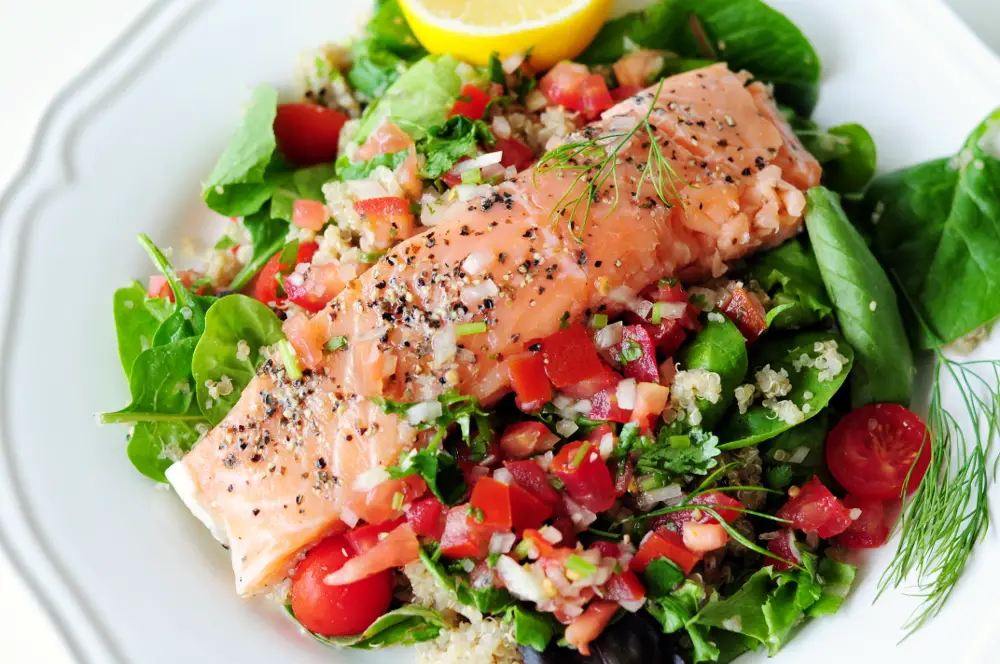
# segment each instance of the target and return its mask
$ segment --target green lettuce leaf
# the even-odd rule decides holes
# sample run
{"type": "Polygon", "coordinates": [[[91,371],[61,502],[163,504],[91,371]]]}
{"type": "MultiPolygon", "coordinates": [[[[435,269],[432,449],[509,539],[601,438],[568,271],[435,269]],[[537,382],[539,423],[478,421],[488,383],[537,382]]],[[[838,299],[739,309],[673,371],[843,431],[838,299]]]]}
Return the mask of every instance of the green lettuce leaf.
{"type": "Polygon", "coordinates": [[[748,277],[757,281],[772,299],[777,308],[770,310],[769,316],[780,307],[785,308],[770,318],[769,329],[791,329],[809,326],[832,316],[833,311],[818,265],[810,247],[803,240],[793,239],[772,250],[759,254],[752,259],[748,269],[748,277]]]}

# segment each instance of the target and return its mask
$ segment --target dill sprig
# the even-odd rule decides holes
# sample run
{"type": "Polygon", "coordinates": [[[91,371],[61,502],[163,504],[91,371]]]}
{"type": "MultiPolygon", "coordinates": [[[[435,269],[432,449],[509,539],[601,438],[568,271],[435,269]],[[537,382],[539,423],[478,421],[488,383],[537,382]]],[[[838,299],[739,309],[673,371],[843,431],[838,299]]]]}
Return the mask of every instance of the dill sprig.
{"type": "Polygon", "coordinates": [[[897,588],[913,577],[921,602],[904,625],[908,637],[939,613],[952,593],[976,546],[985,536],[990,523],[989,490],[995,479],[1000,458],[993,448],[1000,429],[1000,360],[957,361],[947,358],[939,349],[935,349],[934,379],[927,419],[931,460],[927,473],[913,494],[905,500],[902,515],[896,526],[900,536],[898,550],[880,579],[879,594],[891,587],[897,588]],[[947,410],[944,403],[943,378],[957,387],[964,412],[957,417],[947,410]]]}
{"type": "Polygon", "coordinates": [[[619,154],[638,134],[645,134],[649,142],[647,158],[633,194],[634,200],[638,201],[643,182],[648,179],[660,201],[669,208],[673,205],[669,193],[673,194],[675,200],[680,200],[677,182],[685,184],[663,153],[650,118],[659,98],[664,81],[661,80],[643,117],[627,132],[610,133],[588,140],[568,143],[557,147],[543,155],[535,169],[533,177],[552,171],[575,172],[575,177],[565,192],[553,206],[552,215],[559,216],[568,211],[570,232],[581,243],[593,207],[600,199],[601,193],[610,180],[614,191],[608,216],[616,209],[620,201],[620,187],[618,171],[619,154]],[[576,228],[578,216],[582,211],[582,219],[579,229],[576,228]]]}

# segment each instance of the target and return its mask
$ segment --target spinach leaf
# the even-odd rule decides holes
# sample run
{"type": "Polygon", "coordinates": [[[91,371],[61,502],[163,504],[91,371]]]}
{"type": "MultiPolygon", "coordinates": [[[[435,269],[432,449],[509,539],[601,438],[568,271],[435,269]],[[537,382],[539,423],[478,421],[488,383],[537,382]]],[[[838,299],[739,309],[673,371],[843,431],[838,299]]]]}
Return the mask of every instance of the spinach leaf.
{"type": "Polygon", "coordinates": [[[130,377],[134,360],[140,353],[153,345],[153,339],[157,329],[174,308],[168,299],[154,298],[147,298],[146,288],[136,281],[129,286],[120,288],[114,293],[114,316],[119,356],[126,378],[130,377]]]}
{"type": "Polygon", "coordinates": [[[445,505],[453,505],[461,501],[468,489],[462,472],[453,456],[441,448],[441,443],[445,430],[440,428],[439,433],[425,448],[418,450],[414,449],[402,456],[397,465],[389,468],[388,472],[392,478],[397,479],[412,475],[420,476],[426,483],[433,494],[445,505]]]}
{"type": "Polygon", "coordinates": [[[199,336],[203,330],[205,313],[216,298],[209,296],[197,296],[187,289],[163,253],[146,234],[140,234],[137,239],[147,252],[157,268],[165,277],[174,296],[175,303],[173,312],[165,318],[154,334],[153,346],[162,346],[186,337],[199,336]]]}
{"type": "Polygon", "coordinates": [[[869,132],[861,125],[853,123],[836,126],[824,132],[813,123],[806,121],[808,125],[803,128],[796,128],[796,134],[802,141],[807,150],[814,155],[823,166],[822,184],[837,193],[848,194],[861,192],[875,175],[877,156],[875,143],[869,132]]]}
{"type": "Polygon", "coordinates": [[[731,412],[716,430],[722,443],[720,449],[732,449],[757,444],[770,439],[820,413],[844,383],[854,362],[854,350],[842,337],[828,332],[808,332],[789,337],[775,337],[761,341],[755,346],[751,361],[753,373],[768,365],[774,372],[787,371],[791,388],[787,394],[776,398],[775,402],[790,402],[788,410],[797,409],[800,420],[779,417],[776,409],[783,407],[774,402],[771,409],[763,403],[754,403],[745,413],[731,412]]]}
{"type": "Polygon", "coordinates": [[[143,421],[136,424],[130,435],[127,450],[128,459],[140,473],[157,482],[168,483],[164,472],[194,446],[202,436],[197,424],[186,421],[143,421]]]}
{"type": "Polygon", "coordinates": [[[323,185],[335,178],[334,164],[320,164],[297,170],[283,179],[273,194],[270,206],[270,218],[275,219],[281,219],[289,222],[293,221],[294,202],[299,199],[306,199],[320,201],[324,201],[324,196],[322,190],[323,185]]]}
{"type": "Polygon", "coordinates": [[[643,578],[647,593],[650,598],[657,598],[667,596],[685,581],[685,575],[678,565],[668,558],[663,557],[652,560],[643,573],[643,578]]]}
{"type": "Polygon", "coordinates": [[[956,157],[932,161],[877,177],[866,193],[858,221],[864,221],[874,240],[873,248],[882,265],[888,270],[929,328],[929,332],[916,328],[922,346],[928,348],[953,341],[1000,317],[1000,198],[1000,109],[996,109],[974,130],[956,157]]]}
{"type": "Polygon", "coordinates": [[[682,350],[677,359],[685,370],[704,369],[719,375],[722,388],[721,396],[715,404],[703,398],[698,400],[698,407],[702,415],[701,427],[711,430],[723,415],[735,397],[734,391],[744,380],[748,367],[748,358],[745,338],[736,326],[727,318],[720,314],[710,315],[704,326],[682,350]]]}
{"type": "MultiPolygon", "coordinates": [[[[436,639],[443,630],[450,629],[450,624],[439,612],[421,606],[410,604],[391,611],[380,617],[360,635],[344,637],[327,637],[306,631],[314,638],[325,645],[367,650],[399,645],[407,646],[436,639]]],[[[298,623],[290,605],[285,605],[286,613],[298,623]]]]}
{"type": "Polygon", "coordinates": [[[262,349],[284,339],[280,321],[269,307],[247,296],[235,294],[218,300],[207,312],[204,331],[194,351],[191,363],[191,372],[194,379],[198,403],[202,412],[212,425],[218,424],[237,402],[243,390],[254,376],[256,369],[263,360],[262,349]]]}
{"type": "Polygon", "coordinates": [[[276,147],[273,123],[276,116],[278,96],[275,88],[262,84],[255,89],[239,126],[204,185],[202,195],[209,207],[226,216],[242,216],[256,213],[271,196],[276,185],[265,176],[276,147]]]}
{"type": "Polygon", "coordinates": [[[820,71],[819,57],[801,31],[782,14],[759,0],[663,0],[647,8],[607,22],[578,60],[587,64],[610,64],[634,47],[668,50],[684,58],[703,58],[728,62],[732,70],[746,69],[760,79],[774,84],[777,98],[808,117],[817,102],[820,71]]]}
{"type": "Polygon", "coordinates": [[[393,122],[415,139],[423,138],[427,128],[443,124],[452,105],[459,94],[462,82],[457,70],[459,62],[450,54],[427,55],[412,66],[393,83],[379,100],[368,109],[362,118],[354,140],[359,144],[363,143],[370,133],[387,120],[393,122]]]}
{"type": "Polygon", "coordinates": [[[748,268],[748,277],[757,281],[773,300],[775,308],[768,312],[770,319],[769,328],[781,330],[809,326],[831,316],[833,312],[816,259],[808,245],[800,239],[793,239],[772,250],[762,253],[753,258],[748,268]]]}
{"type": "Polygon", "coordinates": [[[375,40],[370,39],[357,42],[352,47],[352,64],[347,73],[347,79],[354,88],[372,99],[378,99],[392,83],[396,81],[407,69],[407,62],[391,51],[381,47],[375,40]]]}
{"type": "Polygon", "coordinates": [[[414,61],[426,55],[426,51],[416,39],[405,18],[396,0],[387,0],[379,5],[373,17],[366,25],[366,31],[374,44],[408,61],[414,61]]]}
{"type": "Polygon", "coordinates": [[[854,407],[876,402],[909,403],[912,393],[915,370],[912,355],[892,284],[856,229],[851,225],[843,211],[835,194],[821,186],[808,190],[805,222],[826,287],[832,301],[841,331],[857,354],[857,368],[852,379],[852,403],[854,407]]]}
{"type": "Polygon", "coordinates": [[[342,181],[359,180],[368,178],[375,169],[380,166],[384,166],[394,171],[406,158],[408,154],[408,150],[404,150],[396,153],[382,153],[366,161],[352,163],[348,163],[339,168],[337,175],[342,181]]]}
{"type": "Polygon", "coordinates": [[[676,434],[671,427],[661,427],[656,444],[642,450],[636,462],[636,470],[642,474],[654,473],[659,474],[685,475],[689,474],[704,475],[718,463],[716,458],[720,453],[718,446],[719,438],[699,428],[694,428],[683,434],[676,434]]]}
{"type": "Polygon", "coordinates": [[[768,470],[772,468],[784,468],[773,476],[768,471],[769,485],[775,489],[783,489],[794,483],[804,482],[817,473],[823,464],[823,453],[826,436],[830,428],[829,408],[824,408],[819,415],[785,431],[761,446],[761,452],[768,470]],[[801,458],[803,450],[807,451],[805,457],[801,458]],[[795,463],[789,462],[792,458],[796,459],[795,463]]]}
{"type": "Polygon", "coordinates": [[[683,584],[668,595],[657,598],[650,598],[647,602],[647,611],[662,625],[664,633],[672,634],[684,629],[692,644],[694,664],[704,662],[714,662],[718,660],[720,653],[719,649],[710,637],[708,628],[696,620],[703,605],[707,599],[705,588],[700,584],[688,578],[683,584]]]}
{"type": "Polygon", "coordinates": [[[285,244],[289,223],[281,219],[273,219],[267,211],[262,210],[254,215],[244,218],[243,224],[251,236],[253,252],[251,258],[230,283],[230,289],[236,291],[241,290],[285,244]]]}
{"type": "Polygon", "coordinates": [[[515,604],[508,612],[508,617],[512,621],[515,641],[520,645],[530,647],[539,652],[543,652],[554,637],[559,626],[551,613],[541,613],[515,604]]]}
{"type": "Polygon", "coordinates": [[[487,124],[480,120],[473,120],[459,115],[449,119],[444,124],[428,129],[427,134],[418,144],[417,150],[426,156],[426,162],[422,169],[423,177],[431,179],[439,178],[450,170],[461,158],[475,156],[479,144],[489,147],[495,144],[495,137],[487,124]]]}

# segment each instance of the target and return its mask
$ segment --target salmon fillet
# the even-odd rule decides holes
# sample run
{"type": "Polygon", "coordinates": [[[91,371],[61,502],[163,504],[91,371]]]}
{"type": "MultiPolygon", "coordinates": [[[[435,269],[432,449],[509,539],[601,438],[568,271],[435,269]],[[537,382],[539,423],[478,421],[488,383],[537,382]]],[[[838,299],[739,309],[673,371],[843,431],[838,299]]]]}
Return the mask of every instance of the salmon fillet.
{"type": "MultiPolygon", "coordinates": [[[[230,549],[239,594],[262,592],[286,577],[304,551],[321,538],[360,520],[377,523],[402,514],[392,508],[394,494],[404,492],[407,502],[425,489],[420,479],[389,480],[385,469],[421,440],[415,428],[398,416],[384,413],[371,397],[411,402],[431,399],[452,388],[490,405],[510,391],[504,359],[523,350],[525,342],[557,332],[563,320],[578,321],[599,310],[614,316],[634,301],[636,293],[662,277],[675,276],[690,281],[724,274],[727,262],[782,242],[800,230],[805,189],[819,183],[820,167],[785,124],[766,88],[720,64],[666,79],[649,117],[656,138],[675,173],[668,205],[658,197],[648,179],[635,191],[651,145],[642,133],[619,151],[616,175],[600,191],[587,219],[554,209],[573,182],[574,171],[527,172],[495,188],[489,197],[454,203],[434,227],[398,245],[311,319],[295,316],[286,321],[286,331],[307,371],[302,380],[290,381],[279,361],[265,363],[230,414],[167,473],[188,506],[230,549]],[[453,341],[456,324],[485,321],[489,331],[453,341]],[[336,335],[348,339],[345,349],[324,353],[322,345],[336,335]]],[[[656,86],[620,103],[580,132],[585,139],[626,131],[648,114],[656,86]]]]}

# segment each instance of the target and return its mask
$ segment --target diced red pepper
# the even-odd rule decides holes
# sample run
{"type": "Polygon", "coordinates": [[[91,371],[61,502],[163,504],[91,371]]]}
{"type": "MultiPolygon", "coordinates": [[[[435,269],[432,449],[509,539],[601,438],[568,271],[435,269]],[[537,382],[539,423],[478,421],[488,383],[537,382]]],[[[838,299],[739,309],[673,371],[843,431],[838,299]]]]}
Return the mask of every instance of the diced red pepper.
{"type": "Polygon", "coordinates": [[[880,500],[859,497],[849,494],[843,501],[844,507],[850,510],[859,509],[861,513],[844,532],[837,536],[837,542],[843,546],[856,549],[863,548],[877,548],[883,545],[888,538],[890,530],[885,511],[886,503],[880,500]]]}
{"type": "Polygon", "coordinates": [[[510,490],[508,486],[489,477],[482,477],[476,485],[471,494],[470,503],[472,507],[482,512],[482,517],[481,525],[492,528],[501,529],[509,529],[512,525],[510,490]]]}
{"type": "Polygon", "coordinates": [[[599,513],[608,509],[614,504],[615,498],[614,484],[609,469],[600,456],[597,447],[588,441],[577,441],[565,445],[554,458],[551,467],[552,472],[562,480],[571,499],[592,512],[599,513]]]}
{"type": "Polygon", "coordinates": [[[530,147],[515,139],[497,137],[495,145],[493,149],[502,152],[500,164],[506,167],[514,166],[519,172],[529,167],[535,161],[535,153],[530,147]]]}
{"type": "Polygon", "coordinates": [[[514,478],[518,485],[531,493],[540,500],[550,505],[556,504],[559,500],[559,494],[550,484],[545,472],[537,462],[528,460],[524,461],[505,461],[504,465],[514,478]]]}
{"type": "Polygon", "coordinates": [[[587,380],[604,373],[604,366],[599,357],[590,336],[582,325],[578,323],[559,331],[542,340],[542,352],[544,359],[546,372],[553,385],[558,389],[587,380]]]}
{"type": "Polygon", "coordinates": [[[552,514],[552,507],[541,500],[533,494],[517,485],[509,486],[512,521],[515,531],[520,531],[527,528],[540,528],[552,514]]]}
{"type": "Polygon", "coordinates": [[[665,557],[678,565],[685,574],[689,574],[702,557],[690,551],[685,545],[681,535],[666,528],[661,528],[647,534],[630,564],[630,568],[637,572],[643,572],[653,560],[665,557]]]}
{"type": "Polygon", "coordinates": [[[626,377],[642,381],[656,383],[659,379],[659,374],[655,348],[648,332],[641,325],[628,325],[623,328],[621,341],[612,348],[612,356],[624,367],[623,372],[626,377]]]}
{"type": "Polygon", "coordinates": [[[448,115],[449,118],[458,115],[466,117],[472,120],[481,120],[490,101],[490,96],[484,91],[472,83],[465,83],[461,88],[458,99],[455,101],[448,115]]]}
{"type": "Polygon", "coordinates": [[[757,296],[741,287],[735,287],[731,295],[720,309],[738,328],[750,344],[756,341],[766,329],[766,313],[757,296]]]}
{"type": "Polygon", "coordinates": [[[615,389],[606,389],[595,394],[591,400],[591,410],[588,417],[593,420],[624,423],[629,422],[631,415],[631,411],[625,410],[618,406],[617,394],[615,389]]]}
{"type": "Polygon", "coordinates": [[[622,379],[622,377],[608,366],[602,363],[602,371],[593,375],[587,379],[574,384],[565,386],[560,391],[567,396],[576,399],[590,399],[603,390],[613,390],[622,379]]]}
{"type": "Polygon", "coordinates": [[[408,201],[400,197],[388,196],[355,201],[354,208],[361,218],[362,235],[366,237],[373,248],[383,250],[387,249],[397,242],[413,235],[415,224],[414,216],[408,201]]]}
{"type": "Polygon", "coordinates": [[[467,503],[450,509],[446,517],[445,528],[440,542],[442,555],[449,558],[477,558],[484,557],[488,551],[488,546],[493,530],[476,522],[470,513],[470,507],[467,503]]]}
{"type": "Polygon", "coordinates": [[[626,570],[618,574],[613,575],[604,586],[603,591],[604,598],[610,600],[620,602],[624,601],[627,602],[638,601],[644,599],[646,595],[645,589],[641,582],[635,573],[630,570],[626,570]]]}
{"type": "Polygon", "coordinates": [[[511,385],[519,401],[524,404],[544,404],[552,399],[552,386],[546,373],[544,357],[541,353],[528,352],[509,358],[506,364],[511,385]]]}
{"type": "Polygon", "coordinates": [[[357,554],[365,553],[381,541],[390,532],[403,523],[406,520],[401,518],[374,525],[366,525],[360,526],[346,533],[346,538],[349,543],[357,554]]]}
{"type": "Polygon", "coordinates": [[[665,319],[656,325],[632,312],[627,312],[625,316],[626,320],[633,324],[641,325],[648,335],[657,349],[665,356],[671,356],[680,348],[686,337],[686,332],[679,319],[665,319]]]}
{"type": "Polygon", "coordinates": [[[429,537],[439,541],[443,533],[445,525],[444,516],[444,506],[436,497],[428,497],[410,504],[405,508],[406,518],[417,535],[429,537]]]}
{"type": "Polygon", "coordinates": [[[277,278],[279,274],[286,274],[301,263],[309,263],[318,248],[317,244],[313,242],[299,244],[295,262],[291,264],[281,263],[281,257],[284,252],[280,251],[269,260],[257,275],[253,285],[253,297],[264,304],[269,304],[273,303],[279,305],[285,302],[285,297],[279,297],[278,292],[279,285],[277,278]]]}
{"type": "Polygon", "coordinates": [[[829,538],[844,532],[852,523],[850,512],[820,481],[815,475],[801,487],[793,487],[789,490],[790,500],[776,513],[778,518],[790,520],[792,527],[807,533],[816,533],[822,538],[829,538]]]}
{"type": "MultiPolygon", "coordinates": [[[[741,516],[742,512],[724,508],[729,507],[743,509],[744,505],[738,500],[723,492],[715,491],[698,495],[691,499],[688,504],[695,506],[703,505],[715,509],[718,513],[728,523],[733,523],[741,516]]],[[[693,522],[705,524],[718,524],[718,519],[696,507],[690,510],[684,510],[667,514],[662,517],[680,527],[687,522],[693,522]]]]}
{"type": "Polygon", "coordinates": [[[508,425],[500,439],[500,448],[506,458],[513,459],[523,459],[553,449],[560,440],[559,436],[550,431],[546,425],[541,422],[533,421],[521,421],[508,425]]]}

